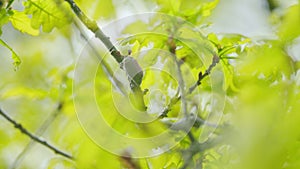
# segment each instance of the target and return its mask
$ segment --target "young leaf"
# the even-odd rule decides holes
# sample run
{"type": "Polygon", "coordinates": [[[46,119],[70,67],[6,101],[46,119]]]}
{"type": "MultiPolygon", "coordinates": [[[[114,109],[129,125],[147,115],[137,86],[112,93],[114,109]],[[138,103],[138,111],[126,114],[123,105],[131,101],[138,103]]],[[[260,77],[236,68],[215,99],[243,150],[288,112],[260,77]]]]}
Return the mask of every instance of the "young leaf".
{"type": "Polygon", "coordinates": [[[20,32],[29,34],[30,35],[37,36],[39,34],[39,30],[31,27],[30,20],[27,15],[23,12],[18,11],[14,10],[13,9],[13,13],[9,18],[9,19],[14,27],[15,28],[20,31],[20,32]]]}
{"type": "Polygon", "coordinates": [[[278,33],[282,40],[289,41],[291,41],[300,35],[300,28],[299,30],[300,22],[300,6],[299,4],[290,7],[285,15],[284,14],[283,21],[279,27],[279,31],[278,33]]]}
{"type": "Polygon", "coordinates": [[[125,34],[134,34],[138,32],[140,33],[141,32],[147,32],[149,30],[148,27],[147,23],[142,22],[144,21],[139,20],[137,21],[132,23],[128,25],[123,29],[122,33],[125,34]]]}
{"type": "Polygon", "coordinates": [[[26,87],[14,87],[14,88],[6,90],[6,91],[2,93],[1,98],[4,99],[5,99],[13,97],[25,97],[31,99],[43,99],[47,97],[48,96],[48,92],[44,90],[40,89],[34,89],[26,87]]]}
{"type": "MultiPolygon", "coordinates": [[[[104,18],[108,18],[115,17],[115,8],[112,0],[99,0],[96,5],[96,9],[94,14],[93,17],[93,18],[97,18],[101,17],[104,18]]],[[[85,4],[85,1],[84,2],[85,4]]]]}
{"type": "Polygon", "coordinates": [[[4,9],[0,9],[0,36],[2,33],[1,27],[9,21],[9,16],[6,10],[4,9]]]}
{"type": "Polygon", "coordinates": [[[12,54],[13,64],[15,68],[16,71],[18,67],[21,63],[21,59],[20,58],[12,48],[1,39],[0,40],[0,44],[9,49],[10,50],[12,54]]]}
{"type": "Polygon", "coordinates": [[[75,0],[76,3],[82,11],[85,11],[85,14],[95,20],[102,19],[110,19],[115,17],[116,15],[116,10],[115,5],[113,0],[75,0]]]}
{"type": "Polygon", "coordinates": [[[66,12],[64,11],[69,11],[69,5],[60,0],[54,0],[56,1],[50,0],[27,0],[24,4],[25,8],[25,12],[32,15],[31,26],[36,29],[38,29],[41,25],[42,27],[44,32],[51,32],[54,27],[60,28],[61,27],[65,25],[70,23],[71,19],[71,15],[70,12],[66,12]]]}
{"type": "Polygon", "coordinates": [[[211,15],[212,10],[215,9],[216,5],[217,6],[219,2],[219,0],[214,0],[214,1],[203,4],[202,11],[202,16],[206,17],[211,15]]]}

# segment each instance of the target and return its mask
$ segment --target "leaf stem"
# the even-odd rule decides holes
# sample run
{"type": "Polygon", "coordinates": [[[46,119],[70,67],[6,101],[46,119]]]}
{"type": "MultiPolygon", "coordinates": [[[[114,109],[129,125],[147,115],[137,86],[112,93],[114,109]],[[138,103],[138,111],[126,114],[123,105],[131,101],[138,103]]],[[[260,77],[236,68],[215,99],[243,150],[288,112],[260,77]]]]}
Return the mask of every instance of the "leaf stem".
{"type": "Polygon", "coordinates": [[[17,53],[4,41],[1,39],[0,40],[0,44],[2,45],[11,51],[12,55],[11,57],[13,60],[14,67],[15,71],[17,70],[19,65],[21,64],[21,60],[17,53]]]}

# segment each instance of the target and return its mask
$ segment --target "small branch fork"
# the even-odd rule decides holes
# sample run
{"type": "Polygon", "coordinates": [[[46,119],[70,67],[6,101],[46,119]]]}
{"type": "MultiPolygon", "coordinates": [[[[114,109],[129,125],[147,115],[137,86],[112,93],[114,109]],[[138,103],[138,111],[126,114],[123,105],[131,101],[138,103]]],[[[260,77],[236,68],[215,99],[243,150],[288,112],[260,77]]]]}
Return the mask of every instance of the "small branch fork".
{"type": "MultiPolygon", "coordinates": [[[[73,0],[64,0],[70,4],[71,8],[80,20],[88,29],[94,33],[97,38],[99,38],[110,52],[111,54],[120,65],[125,57],[126,56],[122,56],[120,52],[117,49],[111,42],[109,37],[104,34],[101,29],[97,24],[96,22],[87,17],[73,0]]],[[[205,72],[204,75],[201,71],[198,75],[198,79],[196,83],[190,88],[188,94],[191,94],[196,88],[196,87],[200,85],[202,80],[203,79],[210,74],[211,71],[216,65],[219,61],[220,60],[219,56],[215,54],[213,58],[212,64],[209,67],[205,72]]],[[[172,36],[168,39],[168,43],[169,51],[174,54],[175,54],[176,50],[176,45],[174,41],[172,36]]],[[[171,108],[171,105],[164,110],[160,116],[161,118],[166,117],[171,108]]],[[[183,92],[182,95],[177,98],[172,99],[174,104],[178,102],[184,94],[183,92]]],[[[139,89],[140,89],[139,86],[135,86],[139,89]]]]}
{"type": "Polygon", "coordinates": [[[218,62],[219,64],[220,58],[216,55],[214,55],[212,61],[211,65],[208,68],[203,75],[202,71],[201,73],[200,71],[198,75],[198,78],[197,82],[189,89],[189,94],[190,94],[195,90],[197,86],[201,85],[201,81],[207,76],[211,73],[211,71],[217,64],[218,62]]]}
{"type": "MultiPolygon", "coordinates": [[[[84,14],[73,0],[64,0],[69,3],[73,11],[81,21],[88,29],[94,33],[97,38],[101,40],[106,47],[110,52],[111,54],[119,64],[121,64],[124,58],[114,45],[112,43],[109,38],[102,31],[98,26],[96,22],[90,19],[84,14]]],[[[213,57],[211,65],[207,69],[204,74],[200,71],[198,75],[198,79],[196,82],[193,86],[189,88],[188,93],[183,92],[185,86],[181,85],[180,84],[181,90],[181,95],[178,97],[173,98],[170,105],[165,109],[161,115],[162,118],[167,116],[168,112],[170,111],[172,106],[180,100],[185,100],[185,94],[190,94],[200,85],[202,80],[211,73],[212,70],[220,60],[219,56],[216,53],[213,57]]],[[[195,150],[202,149],[207,149],[211,147],[216,144],[211,143],[215,141],[213,141],[209,140],[199,147],[195,146],[190,147],[193,148],[195,152],[191,154],[190,158],[191,157],[196,154],[195,150]]],[[[171,36],[168,40],[168,44],[169,50],[172,54],[176,56],[176,46],[175,42],[171,36]]],[[[193,145],[197,145],[199,146],[199,144],[195,139],[192,133],[188,132],[189,139],[191,140],[192,144],[193,145]]],[[[197,118],[195,122],[199,125],[203,123],[206,123],[201,119],[197,118]]],[[[180,70],[177,60],[176,60],[178,68],[179,76],[181,75],[182,77],[180,70]]],[[[185,168],[188,167],[188,164],[186,164],[181,168],[185,168]]],[[[186,109],[185,107],[185,111],[186,113],[186,109]]]]}
{"type": "MultiPolygon", "coordinates": [[[[193,92],[199,85],[201,85],[202,80],[209,75],[210,75],[210,74],[212,70],[217,64],[220,60],[219,56],[215,54],[213,57],[211,65],[208,67],[204,74],[201,72],[199,72],[197,81],[196,82],[193,86],[189,88],[188,94],[194,93],[193,92]]],[[[162,118],[167,117],[168,112],[171,110],[172,105],[176,104],[181,98],[181,96],[177,97],[176,97],[171,100],[171,102],[164,110],[161,114],[160,117],[162,118]]]]}
{"type": "Polygon", "coordinates": [[[15,128],[21,131],[21,133],[25,134],[26,135],[36,142],[37,142],[46,147],[50,149],[56,153],[57,154],[65,157],[72,160],[75,159],[72,156],[60,150],[47,142],[36,136],[30,132],[19,123],[14,120],[0,108],[0,115],[2,116],[8,121],[12,124],[13,124],[15,128]]]}
{"type": "MultiPolygon", "coordinates": [[[[179,84],[180,86],[178,92],[180,89],[180,96],[178,97],[174,97],[171,101],[170,103],[160,116],[161,118],[166,117],[172,106],[180,100],[182,100],[183,104],[183,110],[185,115],[187,115],[187,111],[186,107],[185,96],[186,94],[190,94],[195,90],[197,86],[201,85],[201,81],[207,76],[211,74],[212,69],[219,63],[220,59],[218,55],[214,54],[212,61],[210,65],[206,70],[204,74],[201,72],[199,72],[197,81],[196,82],[191,88],[190,86],[188,93],[184,93],[184,86],[181,72],[179,63],[177,62],[176,53],[176,45],[174,40],[172,36],[170,36],[167,43],[169,48],[169,50],[175,57],[175,62],[176,60],[178,70],[177,71],[179,75],[179,84]]],[[[191,142],[190,148],[183,151],[186,155],[185,161],[186,161],[181,168],[181,169],[185,169],[189,166],[189,162],[193,157],[195,155],[203,150],[206,150],[218,144],[215,139],[211,140],[207,140],[207,141],[201,144],[196,140],[192,132],[188,130],[187,135],[191,142]]],[[[205,121],[198,117],[197,117],[195,123],[198,128],[201,124],[205,124],[205,121]]],[[[212,125],[214,127],[218,127],[213,124],[212,125]]],[[[201,161],[204,160],[202,156],[201,161]]],[[[199,165],[202,166],[202,164],[199,165]]]]}

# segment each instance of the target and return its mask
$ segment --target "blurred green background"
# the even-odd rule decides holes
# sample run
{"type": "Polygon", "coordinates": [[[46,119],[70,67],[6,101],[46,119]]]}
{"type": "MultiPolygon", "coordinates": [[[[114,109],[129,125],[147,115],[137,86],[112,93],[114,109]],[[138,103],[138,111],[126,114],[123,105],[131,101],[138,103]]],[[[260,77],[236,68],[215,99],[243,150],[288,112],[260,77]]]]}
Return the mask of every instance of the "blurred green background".
{"type": "MultiPolygon", "coordinates": [[[[269,7],[271,1],[257,0],[220,0],[214,9],[195,14],[204,20],[193,23],[202,30],[204,35],[223,46],[230,45],[246,48],[240,52],[229,53],[227,57],[236,57],[222,62],[222,68],[217,69],[225,72],[224,89],[226,93],[225,108],[223,114],[222,122],[230,125],[232,129],[223,131],[224,138],[220,144],[208,150],[193,158],[194,164],[189,168],[197,168],[197,161],[201,160],[205,169],[215,168],[238,169],[300,169],[300,73],[299,69],[300,53],[300,10],[299,1],[293,0],[273,0],[274,6],[269,7]],[[241,37],[245,37],[250,40],[243,46],[241,37]]],[[[84,132],[79,123],[74,109],[72,87],[75,63],[83,50],[85,50],[86,41],[82,38],[77,28],[73,25],[65,25],[58,29],[54,28],[50,33],[40,32],[39,36],[33,36],[17,31],[11,24],[2,25],[2,34],[0,38],[8,44],[19,56],[21,60],[19,67],[15,70],[10,50],[0,45],[0,107],[29,130],[40,135],[46,140],[63,150],[70,152],[77,158],[75,162],[56,155],[48,149],[32,141],[4,119],[0,117],[0,168],[6,168],[13,167],[22,169],[37,168],[129,168],[121,158],[99,148],[84,132]],[[30,142],[31,146],[20,160],[19,155],[30,142]]],[[[194,9],[194,4],[207,4],[211,1],[202,0],[198,2],[191,1],[153,0],[138,1],[116,0],[78,0],[77,3],[86,14],[97,21],[99,25],[105,25],[121,18],[139,13],[150,12],[160,12],[181,17],[194,9]],[[178,2],[180,7],[175,6],[178,2]]],[[[186,147],[182,142],[177,149],[167,152],[160,156],[135,160],[141,168],[179,168],[183,166],[184,153],[177,150],[186,147]]],[[[22,2],[14,1],[12,9],[23,10],[22,2]]],[[[121,32],[127,25],[122,25],[114,29],[121,32]]],[[[115,34],[106,34],[118,40],[115,34]]],[[[89,32],[85,31],[90,39],[93,35],[89,32]]]]}

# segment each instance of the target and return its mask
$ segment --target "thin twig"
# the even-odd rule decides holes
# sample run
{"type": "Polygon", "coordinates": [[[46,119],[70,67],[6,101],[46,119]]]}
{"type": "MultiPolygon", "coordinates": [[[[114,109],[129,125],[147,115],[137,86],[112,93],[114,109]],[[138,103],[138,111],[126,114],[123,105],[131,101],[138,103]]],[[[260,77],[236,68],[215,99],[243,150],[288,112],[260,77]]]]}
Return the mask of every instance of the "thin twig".
{"type": "MultiPolygon", "coordinates": [[[[194,93],[193,92],[197,87],[197,86],[201,85],[202,80],[210,74],[212,70],[220,60],[219,56],[215,55],[214,54],[211,65],[208,68],[203,75],[202,72],[199,72],[197,81],[196,82],[193,86],[189,88],[188,94],[194,93]]],[[[177,94],[175,97],[177,98],[173,98],[169,105],[167,106],[161,114],[160,117],[162,118],[167,117],[168,112],[171,111],[171,107],[175,104],[180,100],[181,100],[182,95],[181,95],[177,97],[177,94]]]]}
{"type": "Polygon", "coordinates": [[[8,5],[7,3],[6,9],[9,9],[14,1],[15,0],[9,0],[8,5]]]}
{"type": "Polygon", "coordinates": [[[168,40],[168,43],[169,51],[173,54],[174,60],[176,64],[178,78],[178,82],[180,90],[180,95],[182,102],[183,112],[186,117],[188,116],[187,109],[187,105],[185,97],[185,86],[182,73],[180,68],[180,64],[178,60],[177,61],[176,50],[176,44],[172,36],[170,36],[168,40]]]}
{"type": "MultiPolygon", "coordinates": [[[[43,123],[39,128],[35,134],[37,136],[41,136],[49,126],[56,118],[59,114],[61,110],[63,107],[63,103],[61,102],[59,102],[57,107],[49,116],[43,123]]],[[[18,156],[15,160],[10,169],[16,169],[20,163],[21,163],[27,152],[31,149],[35,142],[35,140],[30,140],[30,141],[25,147],[23,150],[18,156]]]]}
{"type": "Polygon", "coordinates": [[[194,136],[191,132],[190,130],[187,135],[188,135],[188,136],[191,141],[191,143],[195,142],[196,140],[194,136]]]}
{"type": "Polygon", "coordinates": [[[211,65],[209,67],[205,72],[204,74],[201,72],[199,72],[198,76],[198,80],[196,82],[189,90],[189,94],[190,94],[195,90],[197,86],[201,85],[201,81],[207,76],[211,73],[211,71],[216,65],[220,60],[219,56],[215,55],[214,54],[211,65]]]}
{"type": "Polygon", "coordinates": [[[119,156],[120,161],[123,167],[130,169],[139,169],[141,168],[139,164],[139,163],[136,162],[134,158],[132,158],[130,152],[129,153],[126,149],[122,154],[123,155],[119,156]]]}
{"type": "MultiPolygon", "coordinates": [[[[187,153],[186,156],[185,160],[186,160],[182,167],[179,169],[185,169],[189,167],[191,163],[190,163],[195,155],[201,153],[204,153],[206,151],[210,149],[215,147],[224,142],[224,136],[220,135],[214,138],[211,138],[207,140],[203,143],[199,143],[198,141],[193,141],[188,149],[184,150],[185,153],[187,153]]],[[[203,154],[202,155],[202,157],[199,158],[203,158],[203,155],[203,154]]]]}
{"type": "Polygon", "coordinates": [[[73,160],[74,158],[70,155],[60,150],[52,145],[51,145],[47,142],[36,136],[30,132],[19,123],[18,123],[14,120],[8,115],[0,108],[0,112],[1,116],[2,116],[8,121],[12,124],[13,124],[15,128],[19,130],[24,134],[31,138],[33,140],[50,149],[55,152],[55,153],[65,157],[73,160]]]}
{"type": "Polygon", "coordinates": [[[197,154],[204,151],[205,150],[201,148],[200,144],[196,139],[195,141],[194,137],[190,131],[188,134],[188,135],[191,141],[189,148],[185,150],[183,150],[184,162],[182,167],[181,168],[181,169],[185,169],[189,167],[193,161],[193,157],[197,154]]]}

